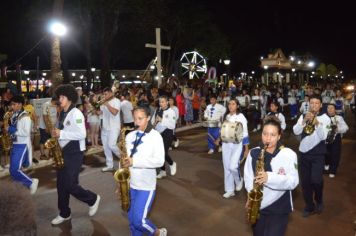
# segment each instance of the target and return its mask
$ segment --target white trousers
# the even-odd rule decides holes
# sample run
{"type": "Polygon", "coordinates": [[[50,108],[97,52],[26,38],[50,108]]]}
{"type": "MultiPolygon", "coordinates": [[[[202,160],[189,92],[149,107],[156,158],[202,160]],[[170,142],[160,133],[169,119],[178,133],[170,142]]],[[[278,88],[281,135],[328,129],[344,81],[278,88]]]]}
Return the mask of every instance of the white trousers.
{"type": "Polygon", "coordinates": [[[222,145],[222,156],[224,171],[224,184],[225,192],[232,192],[235,190],[235,186],[239,184],[241,180],[239,168],[239,164],[243,146],[242,142],[238,144],[232,143],[227,143],[223,142],[222,145]]]}
{"type": "Polygon", "coordinates": [[[111,130],[106,130],[102,129],[101,134],[101,139],[103,146],[104,152],[106,159],[106,166],[110,168],[112,168],[114,167],[113,162],[113,153],[118,157],[120,157],[120,152],[118,147],[117,142],[120,132],[120,130],[119,129],[111,130]]]}

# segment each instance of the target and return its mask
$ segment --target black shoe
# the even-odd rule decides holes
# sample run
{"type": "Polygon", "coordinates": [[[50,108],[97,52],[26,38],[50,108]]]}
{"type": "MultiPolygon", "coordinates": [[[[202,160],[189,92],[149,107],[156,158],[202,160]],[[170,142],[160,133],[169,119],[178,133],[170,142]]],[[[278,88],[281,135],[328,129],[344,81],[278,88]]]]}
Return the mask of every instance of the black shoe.
{"type": "Polygon", "coordinates": [[[32,159],[33,163],[38,164],[40,162],[35,158],[32,159]]]}
{"type": "Polygon", "coordinates": [[[321,214],[324,208],[324,207],[323,203],[317,203],[316,206],[316,212],[317,214],[321,214]]]}
{"type": "Polygon", "coordinates": [[[303,210],[302,215],[302,217],[306,218],[316,213],[314,212],[316,211],[311,211],[303,210]]]}

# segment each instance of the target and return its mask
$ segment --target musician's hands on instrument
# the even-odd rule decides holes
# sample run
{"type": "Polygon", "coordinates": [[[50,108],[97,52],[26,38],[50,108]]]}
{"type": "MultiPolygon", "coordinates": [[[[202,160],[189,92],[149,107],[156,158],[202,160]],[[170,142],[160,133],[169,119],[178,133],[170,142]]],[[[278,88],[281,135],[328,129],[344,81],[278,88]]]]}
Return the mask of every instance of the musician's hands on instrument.
{"type": "Polygon", "coordinates": [[[248,198],[245,204],[245,210],[248,211],[249,211],[250,207],[250,201],[248,198]]]}
{"type": "Polygon", "coordinates": [[[259,184],[260,185],[261,185],[267,182],[268,180],[268,176],[267,172],[263,171],[264,172],[259,172],[257,176],[253,179],[255,179],[255,183],[259,184]]]}
{"type": "Polygon", "coordinates": [[[55,138],[59,138],[60,136],[60,131],[62,130],[60,130],[56,128],[57,129],[53,129],[51,132],[51,137],[55,138]]]}
{"type": "Polygon", "coordinates": [[[131,166],[132,166],[133,163],[133,159],[129,157],[125,158],[122,160],[122,166],[123,168],[127,168],[131,166]]]}

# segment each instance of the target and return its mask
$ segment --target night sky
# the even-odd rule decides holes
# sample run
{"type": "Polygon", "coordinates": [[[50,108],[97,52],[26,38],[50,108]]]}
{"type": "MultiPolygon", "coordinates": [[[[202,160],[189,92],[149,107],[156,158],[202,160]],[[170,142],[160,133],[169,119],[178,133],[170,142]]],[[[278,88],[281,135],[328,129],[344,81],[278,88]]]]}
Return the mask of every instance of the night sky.
{"type": "MultiPolygon", "coordinates": [[[[300,1],[286,1],[282,3],[278,1],[255,1],[211,1],[195,0],[203,3],[222,32],[227,35],[229,40],[233,46],[234,50],[231,56],[231,66],[233,72],[246,71],[258,68],[260,56],[265,56],[275,48],[281,48],[287,56],[294,51],[298,55],[309,53],[317,59],[316,63],[334,64],[338,69],[343,70],[348,78],[356,78],[356,67],[355,63],[356,51],[356,42],[355,38],[356,20],[353,7],[340,1],[333,1],[329,3],[322,1],[317,3],[310,1],[306,2],[300,1]]],[[[45,26],[44,21],[35,21],[28,17],[28,11],[31,1],[20,0],[16,1],[2,1],[0,20],[0,53],[8,55],[7,65],[8,66],[22,56],[42,38],[45,33],[45,26]]],[[[85,63],[81,46],[82,45],[75,33],[78,30],[72,29],[73,35],[62,44],[67,47],[68,68],[85,68],[85,63]]],[[[20,62],[24,68],[35,69],[36,57],[40,55],[41,69],[49,69],[49,42],[45,40],[20,62]]],[[[146,58],[141,58],[139,54],[136,62],[125,62],[121,61],[120,65],[114,65],[115,69],[124,69],[129,68],[144,69],[148,62],[146,58]]],[[[151,42],[154,32],[152,28],[152,35],[147,38],[147,42],[151,42]]],[[[148,50],[142,45],[137,45],[137,49],[148,50]]],[[[49,12],[51,8],[51,1],[47,1],[49,12]]],[[[45,12],[42,20],[47,17],[45,12]]]]}

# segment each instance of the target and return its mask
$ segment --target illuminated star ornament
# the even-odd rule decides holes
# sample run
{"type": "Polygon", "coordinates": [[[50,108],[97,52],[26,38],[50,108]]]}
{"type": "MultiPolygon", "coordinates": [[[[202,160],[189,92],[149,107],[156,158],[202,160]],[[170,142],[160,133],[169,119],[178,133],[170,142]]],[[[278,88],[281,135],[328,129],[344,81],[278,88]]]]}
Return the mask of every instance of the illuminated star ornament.
{"type": "Polygon", "coordinates": [[[199,78],[207,72],[207,65],[206,60],[202,55],[195,51],[191,51],[193,52],[187,52],[183,54],[180,60],[183,71],[182,76],[188,75],[190,79],[199,78]]]}

